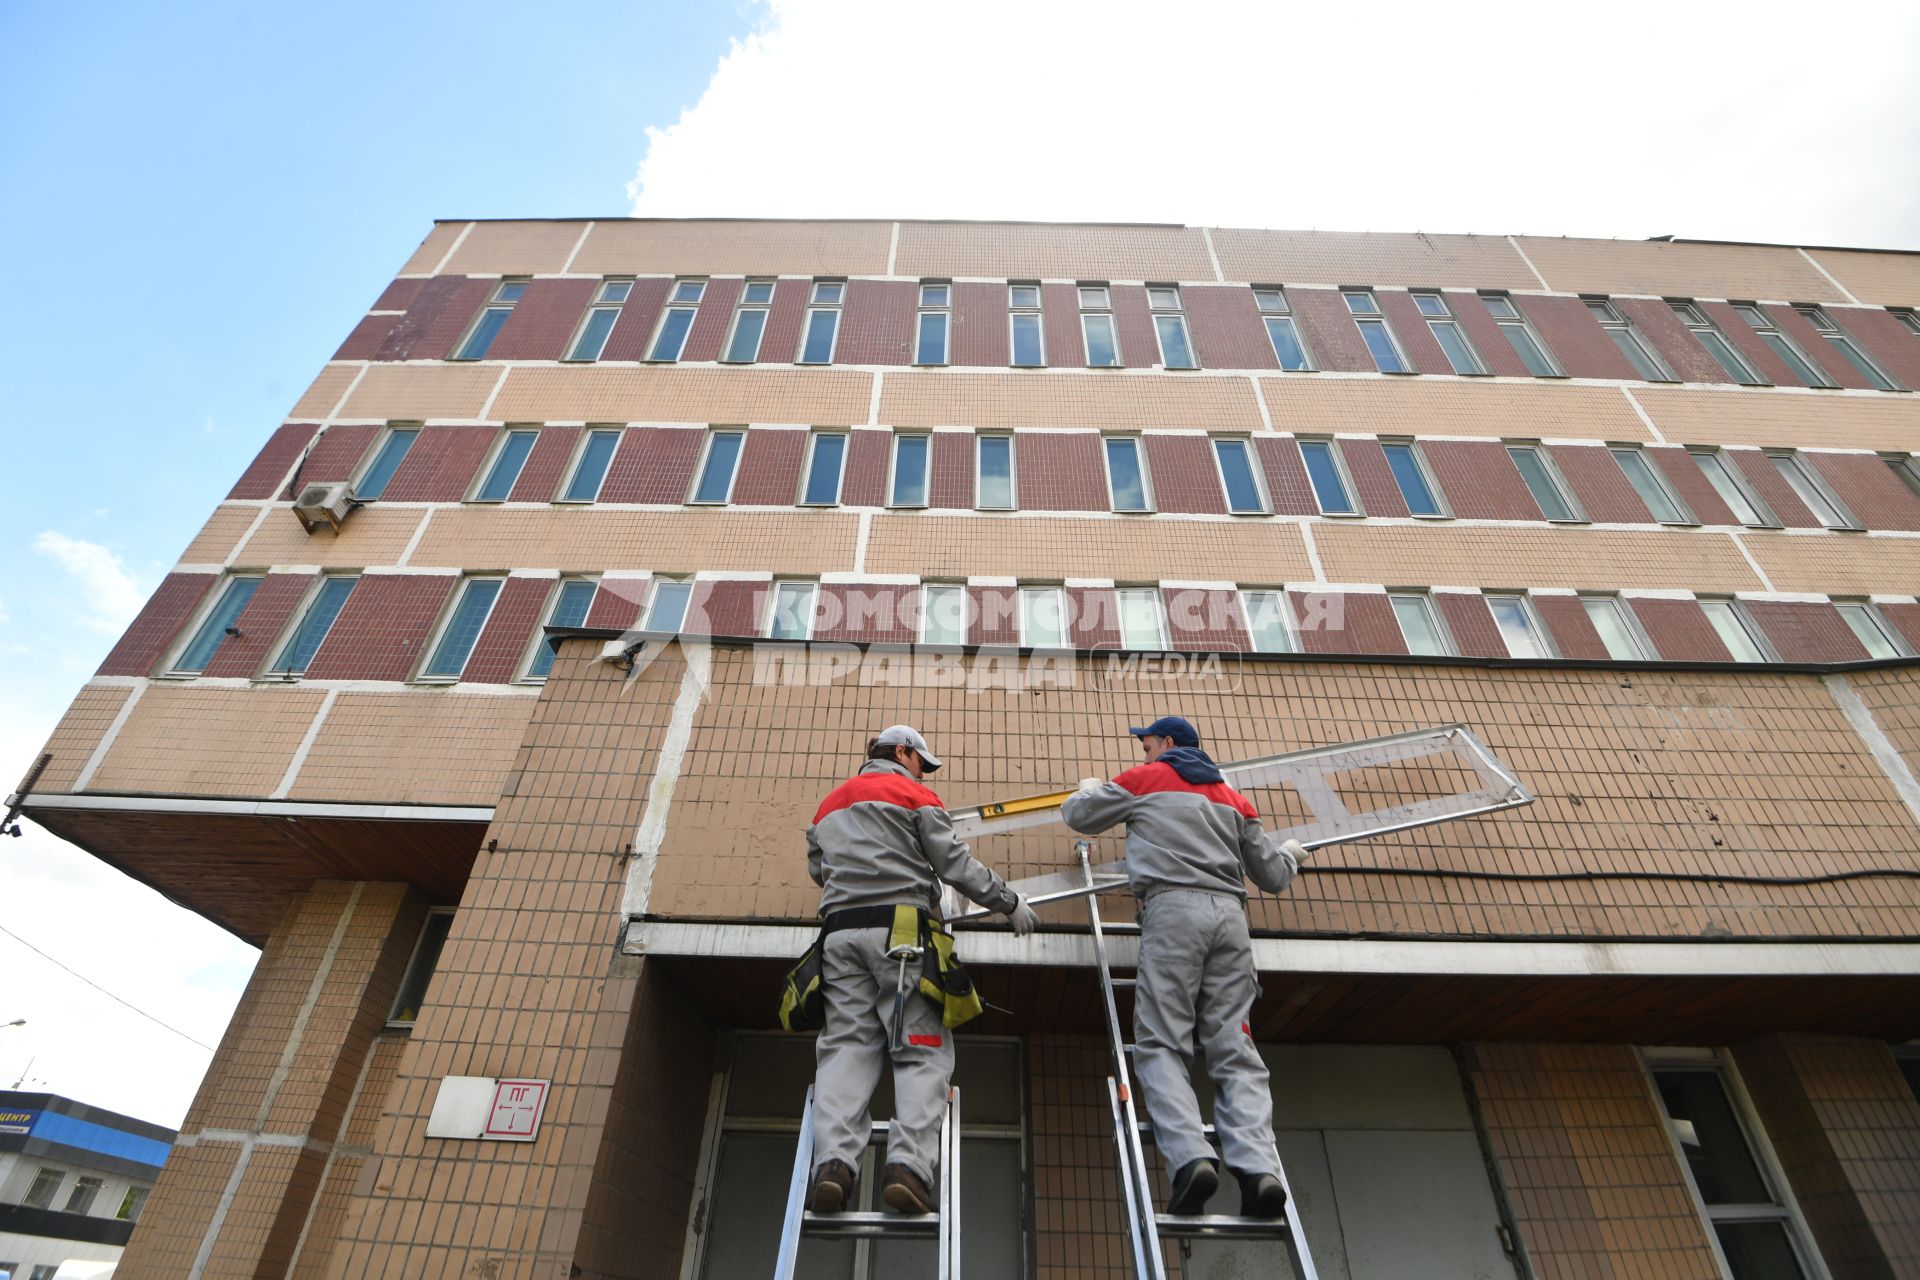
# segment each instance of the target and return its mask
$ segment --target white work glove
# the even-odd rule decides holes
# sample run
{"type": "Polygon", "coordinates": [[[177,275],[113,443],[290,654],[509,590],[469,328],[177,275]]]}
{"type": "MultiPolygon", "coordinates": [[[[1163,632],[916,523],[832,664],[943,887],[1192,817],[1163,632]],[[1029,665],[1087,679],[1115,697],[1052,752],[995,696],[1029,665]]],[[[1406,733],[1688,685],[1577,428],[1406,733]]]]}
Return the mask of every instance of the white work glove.
{"type": "Polygon", "coordinates": [[[1081,780],[1077,789],[1077,793],[1090,793],[1100,790],[1105,784],[1105,780],[1097,777],[1089,777],[1081,780]]]}
{"type": "Polygon", "coordinates": [[[1017,899],[1015,908],[1006,913],[1015,937],[1023,937],[1033,932],[1039,924],[1037,913],[1022,899],[1017,899]]]}
{"type": "Polygon", "coordinates": [[[1312,851],[1308,850],[1297,838],[1289,838],[1282,843],[1281,849],[1293,857],[1297,865],[1302,864],[1311,856],[1312,851]]]}

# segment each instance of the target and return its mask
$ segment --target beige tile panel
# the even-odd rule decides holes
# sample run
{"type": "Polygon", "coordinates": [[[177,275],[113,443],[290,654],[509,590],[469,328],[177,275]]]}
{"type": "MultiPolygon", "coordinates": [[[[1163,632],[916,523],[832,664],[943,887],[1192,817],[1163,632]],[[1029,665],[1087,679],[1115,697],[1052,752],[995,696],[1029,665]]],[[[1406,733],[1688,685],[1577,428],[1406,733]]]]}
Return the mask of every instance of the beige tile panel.
{"type": "Polygon", "coordinates": [[[258,506],[224,505],[217,507],[206,523],[178,558],[180,562],[192,564],[222,564],[236,547],[259,512],[258,506]]]}
{"type": "Polygon", "coordinates": [[[820,573],[852,570],[858,527],[857,516],[832,512],[740,512],[699,508],[667,511],[642,511],[560,507],[540,510],[468,508],[440,510],[410,560],[413,565],[479,570],[512,568],[605,569],[647,569],[675,573],[702,570],[743,572],[820,573]]]}
{"type": "Polygon", "coordinates": [[[1519,237],[1517,242],[1554,291],[1810,301],[1844,301],[1837,289],[1794,248],[1750,245],[1682,244],[1653,241],[1519,237]]]}
{"type": "Polygon", "coordinates": [[[1216,228],[1211,234],[1224,277],[1233,282],[1476,288],[1539,289],[1541,284],[1505,237],[1216,228]]]}
{"type": "Polygon", "coordinates": [[[1383,379],[1333,379],[1273,377],[1259,380],[1275,429],[1303,433],[1352,432],[1429,436],[1534,437],[1649,441],[1654,438],[1618,389],[1560,384],[1534,384],[1383,379]]]}
{"type": "Polygon", "coordinates": [[[1753,532],[1741,536],[1778,591],[1832,594],[1913,593],[1920,591],[1920,538],[1872,538],[1849,534],[1795,535],[1753,532]]]}
{"type": "Polygon", "coordinates": [[[314,420],[329,415],[360,371],[359,365],[330,365],[324,368],[290,411],[289,420],[314,420]]]}
{"type": "Polygon", "coordinates": [[[1329,580],[1336,582],[1393,584],[1610,589],[1680,589],[1713,592],[1760,590],[1761,585],[1729,537],[1719,534],[1539,528],[1356,525],[1324,522],[1314,527],[1314,538],[1329,580]]]}
{"type": "Polygon", "coordinates": [[[264,797],[277,787],[325,695],[321,690],[266,686],[243,689],[155,686],[148,687],[91,781],[89,791],[248,797],[264,797]]]}
{"type": "Polygon", "coordinates": [[[463,222],[441,222],[435,224],[400,271],[402,275],[431,275],[468,224],[463,222]]]}
{"type": "Polygon", "coordinates": [[[430,513],[421,509],[372,505],[355,510],[338,533],[323,530],[307,533],[289,507],[275,508],[242,547],[234,562],[248,569],[276,565],[318,565],[326,567],[388,566],[396,564],[420,523],[430,513]]]}
{"type": "Polygon", "coordinates": [[[42,753],[51,753],[52,759],[35,784],[35,791],[48,793],[69,791],[95,748],[131,693],[130,688],[110,686],[86,686],[81,689],[56,726],[42,753]]]}
{"type": "Polygon", "coordinates": [[[1215,279],[1201,230],[1182,226],[989,223],[902,223],[894,273],[901,275],[1195,281],[1215,279]]]}
{"type": "Polygon", "coordinates": [[[1879,727],[1906,760],[1910,770],[1920,777],[1920,672],[1912,668],[1851,672],[1846,680],[1872,712],[1879,727]]]}
{"type": "Polygon", "coordinates": [[[1912,450],[1920,441],[1920,404],[1911,397],[1814,395],[1773,392],[1698,391],[1649,388],[1632,392],[1670,441],[1677,443],[1789,447],[1912,450]]]}
{"type": "Polygon", "coordinates": [[[1273,582],[1311,578],[1311,569],[1297,527],[1267,522],[1232,523],[1109,518],[897,516],[873,518],[864,568],[872,572],[1035,577],[1110,577],[1125,580],[1233,580],[1273,582]]]}
{"type": "Polygon", "coordinates": [[[562,271],[587,225],[583,218],[555,221],[473,222],[471,231],[442,270],[442,274],[503,275],[550,273],[562,271]]]}
{"type": "Polygon", "coordinates": [[[558,366],[513,368],[490,413],[499,421],[556,421],[708,423],[802,423],[814,425],[844,425],[866,422],[871,394],[871,375],[854,371],[834,370],[579,366],[558,366]]]}
{"type": "Polygon", "coordinates": [[[446,690],[411,690],[379,693],[342,693],[336,700],[291,788],[290,798],[349,802],[493,805],[498,798],[536,701],[531,697],[465,694],[446,690]]]}
{"type": "Polygon", "coordinates": [[[461,364],[432,365],[373,364],[356,387],[338,416],[345,418],[384,419],[477,418],[503,372],[499,367],[461,364]]]}
{"type": "Polygon", "coordinates": [[[1819,249],[1807,251],[1815,260],[1863,303],[1882,306],[1920,307],[1920,253],[1873,252],[1819,249]]]}
{"type": "Polygon", "coordinates": [[[1245,431],[1262,429],[1251,382],[1238,378],[1167,375],[1068,374],[998,375],[900,371],[885,374],[879,419],[896,426],[969,425],[979,427],[1057,426],[1137,430],[1152,427],[1177,427],[1245,431]]]}
{"type": "Polygon", "coordinates": [[[570,269],[587,274],[879,275],[886,273],[892,223],[888,222],[640,220],[597,221],[570,269]]]}

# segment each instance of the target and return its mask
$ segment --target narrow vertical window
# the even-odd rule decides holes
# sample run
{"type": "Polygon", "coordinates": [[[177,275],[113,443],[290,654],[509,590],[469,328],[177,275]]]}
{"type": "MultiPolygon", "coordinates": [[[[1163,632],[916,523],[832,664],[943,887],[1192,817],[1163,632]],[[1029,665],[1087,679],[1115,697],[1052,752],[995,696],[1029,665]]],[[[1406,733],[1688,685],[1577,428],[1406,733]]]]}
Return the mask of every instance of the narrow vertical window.
{"type": "Polygon", "coordinates": [[[1507,446],[1507,451],[1544,516],[1547,520],[1569,522],[1581,519],[1566,492],[1538,446],[1507,446]]]}
{"type": "Polygon", "coordinates": [[[812,433],[801,501],[805,505],[836,505],[839,501],[847,436],[842,433],[822,433],[812,433]]]}
{"type": "Polygon", "coordinates": [[[1894,630],[1887,625],[1877,610],[1868,602],[1837,602],[1834,607],[1872,658],[1883,659],[1907,656],[1907,648],[1894,630]]]}
{"type": "Polygon", "coordinates": [[[1749,325],[1764,344],[1769,347],[1805,386],[1819,388],[1830,387],[1834,385],[1778,327],[1757,304],[1734,304],[1733,309],[1749,325]]]}
{"type": "Polygon", "coordinates": [[[724,504],[729,500],[736,472],[736,466],[745,434],[739,431],[713,431],[708,436],[705,455],[691,502],[697,504],[724,504]]]}
{"type": "Polygon", "coordinates": [[[1742,357],[1738,355],[1706,314],[1694,303],[1686,301],[1675,301],[1668,303],[1675,314],[1716,361],[1731,380],[1745,384],[1759,384],[1763,382],[1742,357]]]}
{"type": "Polygon", "coordinates": [[[291,676],[303,674],[329,633],[358,579],[352,576],[328,576],[323,579],[297,620],[278,656],[267,669],[268,674],[291,676]]]}
{"type": "Polygon", "coordinates": [[[1487,595],[1486,602],[1511,656],[1518,658],[1544,658],[1553,656],[1545,631],[1530,601],[1525,595],[1487,595]]]}
{"type": "Polygon", "coordinates": [[[1768,659],[1757,633],[1743,611],[1732,600],[1700,600],[1699,604],[1710,624],[1736,662],[1762,662],[1768,659]]]}
{"type": "Polygon", "coordinates": [[[1656,473],[1641,449],[1628,447],[1614,447],[1609,450],[1624,475],[1657,521],[1664,524],[1691,524],[1695,522],[1671,493],[1656,473]]]}
{"type": "Polygon", "coordinates": [[[459,679],[503,586],[502,578],[467,579],[419,676],[424,680],[455,680],[459,679]]]}
{"type": "Polygon", "coordinates": [[[237,634],[236,622],[262,581],[260,576],[231,577],[214,606],[207,614],[171,669],[176,674],[197,674],[203,672],[230,632],[237,634]]]}
{"type": "Polygon", "coordinates": [[[476,319],[453,358],[457,360],[479,360],[484,358],[516,304],[524,294],[527,282],[523,280],[503,279],[496,287],[481,313],[476,319]]]}
{"type": "Polygon", "coordinates": [[[1623,661],[1647,660],[1656,656],[1651,652],[1620,599],[1609,596],[1582,597],[1581,603],[1611,659],[1623,661]]]}
{"type": "Polygon", "coordinates": [[[1560,376],[1560,372],[1545,347],[1510,297],[1503,294],[1481,295],[1490,314],[1506,339],[1532,375],[1542,377],[1560,376]]]}
{"type": "Polygon", "coordinates": [[[1057,587],[1024,587],[1019,590],[1020,645],[1027,648],[1058,649],[1066,646],[1066,619],[1063,589],[1057,587]]]}
{"type": "Polygon", "coordinates": [[[676,579],[665,579],[654,582],[645,621],[644,630],[667,633],[678,633],[683,627],[692,589],[692,582],[676,579]]]}
{"type": "Polygon", "coordinates": [[[1355,290],[1342,292],[1346,305],[1368,348],[1378,370],[1384,373],[1406,373],[1411,371],[1371,291],[1355,290]]]}
{"type": "Polygon", "coordinates": [[[1411,295],[1437,343],[1442,349],[1455,373],[1464,375],[1483,374],[1486,370],[1451,311],[1445,297],[1437,292],[1418,292],[1411,295]]]}
{"type": "Polygon", "coordinates": [[[594,302],[583,319],[566,358],[572,361],[596,361],[600,357],[624,303],[631,293],[633,282],[629,280],[606,280],[598,289],[594,302]]]}
{"type": "Polygon", "coordinates": [[[1437,485],[1432,481],[1416,442],[1408,441],[1396,442],[1382,442],[1381,446],[1403,499],[1411,516],[1438,517],[1446,514],[1439,501],[1437,485]]]}
{"type": "Polygon", "coordinates": [[[675,282],[669,298],[669,305],[663,313],[647,358],[656,362],[674,362],[679,359],[706,286],[705,280],[680,280],[675,282]]]}
{"type": "Polygon", "coordinates": [[[1164,367],[1170,369],[1190,369],[1198,367],[1182,309],[1179,288],[1169,285],[1148,285],[1147,290],[1149,308],[1152,314],[1164,367]]]}
{"type": "Polygon", "coordinates": [[[1283,591],[1242,591],[1241,597],[1247,618],[1252,650],[1256,652],[1296,652],[1298,647],[1287,600],[1283,591]]]}
{"type": "MultiPolygon", "coordinates": [[[[595,580],[575,578],[561,581],[548,612],[544,626],[555,627],[579,627],[584,625],[597,590],[595,580]]],[[[543,628],[536,631],[532,652],[524,679],[528,681],[544,681],[550,673],[555,657],[555,650],[543,628]]]]}
{"type": "Polygon", "coordinates": [[[596,500],[621,437],[620,430],[597,430],[588,432],[569,480],[558,501],[570,503],[590,503],[596,500]]]}
{"type": "Polygon", "coordinates": [[[1843,506],[1840,501],[1806,463],[1803,457],[1793,451],[1768,454],[1770,462],[1820,522],[1828,528],[1854,530],[1862,527],[1843,506]]]}
{"type": "Polygon", "coordinates": [[[889,505],[896,507],[925,507],[928,499],[928,472],[930,456],[930,436],[923,434],[896,434],[894,438],[893,471],[889,505]]]}
{"type": "Polygon", "coordinates": [[[1344,472],[1330,441],[1302,440],[1298,445],[1321,512],[1325,514],[1356,515],[1360,513],[1350,496],[1351,490],[1345,481],[1344,472]]]}
{"type": "Polygon", "coordinates": [[[537,432],[529,430],[516,430],[505,433],[494,458],[472,500],[478,502],[500,502],[508,500],[537,438],[537,432]]]}
{"type": "Polygon", "coordinates": [[[1121,363],[1114,320],[1111,310],[1110,291],[1107,286],[1082,284],[1076,287],[1088,367],[1119,367],[1121,363]]]}
{"type": "Polygon", "coordinates": [[[791,640],[805,640],[810,638],[814,619],[817,583],[785,581],[776,584],[767,633],[770,639],[791,640]]]}
{"type": "MultiPolygon", "coordinates": [[[[93,1176],[83,1175],[78,1178],[65,1207],[65,1212],[73,1214],[86,1215],[90,1213],[95,1199],[104,1185],[104,1179],[93,1176]]],[[[53,1270],[49,1269],[48,1274],[50,1279],[53,1270]]]]}
{"type": "Polygon", "coordinates": [[[1254,293],[1257,308],[1260,312],[1277,360],[1283,370],[1304,371],[1313,369],[1310,358],[1296,325],[1283,289],[1277,288],[1255,288],[1254,293]]]}
{"type": "Polygon", "coordinates": [[[1882,460],[1902,483],[1916,498],[1920,498],[1920,469],[1911,455],[1882,455],[1882,460]]]}
{"type": "Polygon", "coordinates": [[[1794,308],[1819,334],[1832,347],[1845,359],[1875,388],[1884,391],[1904,390],[1901,386],[1818,306],[1803,306],[1794,308]]]}
{"type": "Polygon", "coordinates": [[[1168,647],[1160,591],[1152,588],[1119,589],[1116,594],[1123,648],[1130,650],[1159,650],[1168,647]]]}
{"type": "Polygon", "coordinates": [[[725,362],[750,363],[756,360],[766,325],[775,285],[773,281],[747,280],[744,284],[726,347],[725,362]]]}
{"type": "Polygon", "coordinates": [[[1391,606],[1402,631],[1409,653],[1421,656],[1443,656],[1451,654],[1452,650],[1430,598],[1422,593],[1399,593],[1390,595],[1391,606]]]}
{"type": "Polygon", "coordinates": [[[135,1185],[129,1187],[116,1213],[116,1219],[133,1222],[138,1221],[151,1190],[150,1187],[135,1185]]]}
{"type": "Polygon", "coordinates": [[[372,501],[380,497],[412,447],[419,433],[417,429],[390,429],[379,449],[353,488],[354,498],[364,501],[372,501]]]}
{"type": "Polygon", "coordinates": [[[21,1203],[32,1208],[49,1209],[54,1197],[64,1180],[65,1174],[63,1170],[45,1167],[37,1169],[36,1175],[21,1203]]]}
{"type": "Polygon", "coordinates": [[[1112,437],[1104,442],[1112,509],[1116,511],[1147,511],[1151,507],[1138,439],[1128,437],[1112,437]]]}
{"type": "Polygon", "coordinates": [[[424,922],[389,1015],[388,1026],[409,1025],[415,1023],[451,928],[455,912],[449,908],[431,910],[424,922]]]}
{"type": "Polygon", "coordinates": [[[1645,343],[1624,315],[1607,299],[1586,299],[1586,305],[1590,313],[1616,347],[1635,369],[1641,378],[1648,381],[1675,381],[1672,374],[1645,343]]]}
{"type": "Polygon", "coordinates": [[[979,509],[1012,510],[1016,506],[1013,464],[1014,441],[1011,435],[982,434],[975,437],[977,454],[976,505],[979,509]]]}
{"type": "Polygon", "coordinates": [[[921,587],[920,598],[919,640],[921,644],[956,646],[966,644],[967,628],[968,592],[963,584],[928,584],[921,587]]]}
{"type": "Polygon", "coordinates": [[[948,344],[950,320],[951,284],[937,283],[921,283],[919,290],[919,310],[917,318],[915,363],[921,365],[943,365],[948,363],[948,344]]]}
{"type": "Polygon", "coordinates": [[[1213,441],[1215,458],[1221,474],[1229,511],[1236,514],[1262,514],[1266,509],[1250,453],[1250,442],[1244,439],[1226,438],[1213,441]]]}
{"type": "Polygon", "coordinates": [[[1018,367],[1039,367],[1045,365],[1042,320],[1040,305],[1040,287],[1037,283],[1009,284],[1009,316],[1011,363],[1018,367]]]}
{"type": "Polygon", "coordinates": [[[1689,450],[1690,456],[1722,500],[1742,524],[1752,527],[1777,527],[1778,522],[1728,463],[1724,454],[1717,450],[1689,450]]]}
{"type": "Polygon", "coordinates": [[[830,364],[833,358],[846,284],[837,280],[822,280],[813,282],[811,300],[798,363],[817,364],[830,364]]]}

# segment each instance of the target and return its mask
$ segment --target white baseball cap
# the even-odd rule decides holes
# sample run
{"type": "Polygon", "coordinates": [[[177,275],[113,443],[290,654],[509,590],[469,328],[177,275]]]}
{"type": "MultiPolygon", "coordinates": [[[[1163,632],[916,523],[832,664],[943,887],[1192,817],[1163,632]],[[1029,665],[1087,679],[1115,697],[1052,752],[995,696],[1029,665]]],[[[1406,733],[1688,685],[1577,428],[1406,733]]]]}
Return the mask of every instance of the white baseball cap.
{"type": "Polygon", "coordinates": [[[943,764],[930,750],[924,737],[911,726],[901,724],[888,727],[875,737],[874,744],[880,746],[907,746],[914,750],[922,759],[928,772],[937,771],[943,764]]]}

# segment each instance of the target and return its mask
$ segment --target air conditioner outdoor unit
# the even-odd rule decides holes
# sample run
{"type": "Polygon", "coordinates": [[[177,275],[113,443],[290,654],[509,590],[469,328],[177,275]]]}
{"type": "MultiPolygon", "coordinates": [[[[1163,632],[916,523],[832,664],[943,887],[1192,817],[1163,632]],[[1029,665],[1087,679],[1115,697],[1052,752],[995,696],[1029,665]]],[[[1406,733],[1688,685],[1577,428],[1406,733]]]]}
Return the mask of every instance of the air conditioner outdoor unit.
{"type": "Polygon", "coordinates": [[[309,532],[323,525],[336,529],[341,525],[356,505],[350,485],[345,482],[307,484],[303,487],[294,504],[293,511],[309,532]]]}

